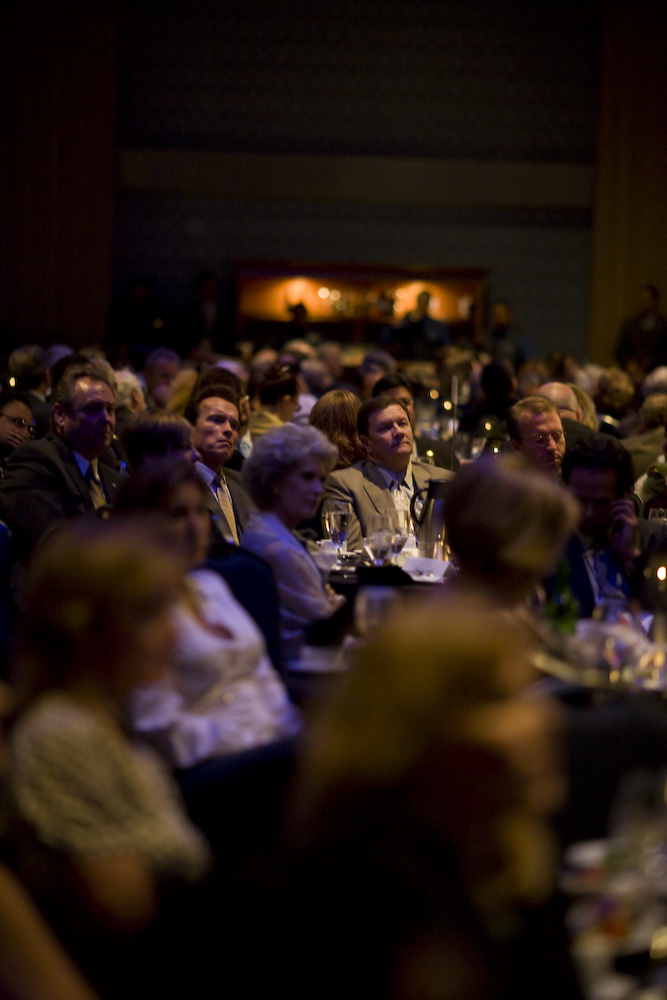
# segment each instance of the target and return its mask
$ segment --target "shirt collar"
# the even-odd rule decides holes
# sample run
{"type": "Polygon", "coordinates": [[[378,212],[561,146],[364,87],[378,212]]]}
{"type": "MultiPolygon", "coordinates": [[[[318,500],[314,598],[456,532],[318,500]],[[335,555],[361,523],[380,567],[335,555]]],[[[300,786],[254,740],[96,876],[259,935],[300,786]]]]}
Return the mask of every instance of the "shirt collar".
{"type": "Polygon", "coordinates": [[[86,458],[81,454],[73,450],[73,454],[81,473],[84,477],[87,475],[89,467],[92,465],[94,474],[96,478],[99,478],[98,458],[90,460],[86,458]]]}
{"type": "Polygon", "coordinates": [[[404,480],[412,490],[413,486],[412,459],[411,458],[403,475],[386,469],[378,465],[375,465],[386,484],[389,489],[394,482],[401,482],[404,480]]]}
{"type": "MultiPolygon", "coordinates": [[[[213,481],[216,477],[216,473],[206,465],[199,461],[195,461],[195,467],[197,472],[205,483],[210,489],[214,490],[213,481]]],[[[221,476],[221,480],[224,480],[224,476],[221,476]]]]}

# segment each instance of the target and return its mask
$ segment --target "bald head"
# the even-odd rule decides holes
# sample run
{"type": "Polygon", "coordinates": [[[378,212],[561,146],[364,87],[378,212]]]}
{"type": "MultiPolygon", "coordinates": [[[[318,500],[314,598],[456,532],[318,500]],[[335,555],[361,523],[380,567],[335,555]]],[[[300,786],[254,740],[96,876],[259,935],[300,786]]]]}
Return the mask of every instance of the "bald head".
{"type": "Polygon", "coordinates": [[[574,392],[565,383],[553,381],[542,385],[538,391],[539,394],[548,398],[553,402],[561,417],[581,422],[582,412],[574,392]]]}

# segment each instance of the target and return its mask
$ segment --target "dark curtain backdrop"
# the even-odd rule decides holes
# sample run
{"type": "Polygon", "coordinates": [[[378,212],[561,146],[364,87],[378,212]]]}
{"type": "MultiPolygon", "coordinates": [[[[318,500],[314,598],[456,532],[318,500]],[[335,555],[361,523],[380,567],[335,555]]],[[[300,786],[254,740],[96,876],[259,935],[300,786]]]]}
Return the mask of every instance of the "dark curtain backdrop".
{"type": "Polygon", "coordinates": [[[76,345],[103,337],[106,324],[111,266],[113,191],[115,3],[111,0],[23,0],[5,5],[0,45],[3,102],[1,124],[0,181],[2,212],[0,223],[0,320],[9,327],[9,340],[23,342],[56,336],[76,345]]]}
{"type": "Polygon", "coordinates": [[[620,0],[608,0],[605,13],[601,91],[594,195],[590,354],[593,359],[604,362],[610,360],[622,320],[637,310],[639,286],[646,282],[657,284],[663,293],[662,309],[667,309],[667,5],[663,0],[641,0],[631,3],[620,0]]]}

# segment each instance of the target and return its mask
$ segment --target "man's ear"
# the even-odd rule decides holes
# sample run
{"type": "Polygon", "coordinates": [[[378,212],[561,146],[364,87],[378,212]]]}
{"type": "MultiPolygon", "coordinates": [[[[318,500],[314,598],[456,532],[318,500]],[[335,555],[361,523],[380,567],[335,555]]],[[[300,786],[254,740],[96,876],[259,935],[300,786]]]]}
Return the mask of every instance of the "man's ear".
{"type": "Polygon", "coordinates": [[[65,419],[65,411],[61,403],[54,403],[52,409],[53,422],[58,431],[62,431],[65,419]]]}
{"type": "Polygon", "coordinates": [[[364,435],[360,435],[360,441],[368,456],[370,456],[372,447],[370,439],[364,435]]]}

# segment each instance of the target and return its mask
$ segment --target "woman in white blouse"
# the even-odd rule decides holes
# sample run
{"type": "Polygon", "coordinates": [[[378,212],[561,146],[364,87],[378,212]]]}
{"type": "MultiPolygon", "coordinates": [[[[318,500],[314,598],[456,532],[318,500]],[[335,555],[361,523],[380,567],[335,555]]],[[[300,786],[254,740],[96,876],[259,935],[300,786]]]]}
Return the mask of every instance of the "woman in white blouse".
{"type": "Polygon", "coordinates": [[[116,513],[159,513],[166,516],[175,546],[183,548],[189,567],[179,599],[172,613],[175,636],[171,672],[159,681],[135,690],[132,705],[132,728],[155,747],[177,768],[186,769],[225,755],[262,746],[295,734],[300,728],[299,716],[269,658],[263,636],[253,619],[234,596],[219,573],[203,568],[210,540],[210,515],[205,504],[206,487],[191,464],[182,460],[168,459],[142,466],[124,486],[115,506],[116,513]]]}

